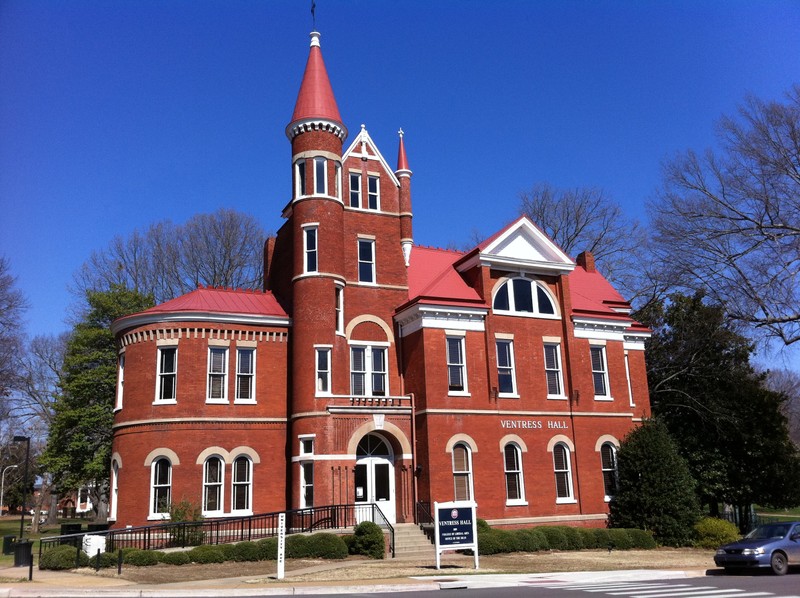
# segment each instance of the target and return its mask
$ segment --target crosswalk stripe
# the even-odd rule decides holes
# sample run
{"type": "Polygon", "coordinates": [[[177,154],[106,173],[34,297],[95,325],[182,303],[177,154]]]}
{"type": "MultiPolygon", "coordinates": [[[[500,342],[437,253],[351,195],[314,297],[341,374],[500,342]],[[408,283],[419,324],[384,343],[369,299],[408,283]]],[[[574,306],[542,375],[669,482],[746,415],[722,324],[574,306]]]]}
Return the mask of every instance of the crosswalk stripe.
{"type": "MultiPolygon", "coordinates": [[[[653,594],[630,594],[631,598],[674,598],[684,596],[711,597],[715,598],[720,594],[732,592],[737,592],[736,590],[732,590],[702,587],[697,587],[675,592],[670,591],[653,594]]],[[[739,593],[735,593],[734,595],[739,596],[739,593]]],[[[745,592],[742,590],[737,590],[740,592],[745,592]]]]}
{"type": "Polygon", "coordinates": [[[612,595],[636,595],[646,596],[650,594],[660,595],[658,596],[664,595],[669,592],[683,593],[684,592],[696,590],[710,590],[717,589],[713,586],[692,586],[688,584],[677,584],[666,587],[668,588],[642,590],[632,589],[626,589],[625,591],[613,592],[606,592],[612,595]]]}
{"type": "Polygon", "coordinates": [[[609,589],[616,590],[631,590],[646,589],[644,590],[654,589],[654,591],[662,591],[657,588],[671,588],[692,587],[688,584],[643,584],[639,585],[627,584],[621,584],[613,587],[608,586],[604,587],[598,586],[597,588],[585,591],[594,592],[608,592],[609,589]]]}

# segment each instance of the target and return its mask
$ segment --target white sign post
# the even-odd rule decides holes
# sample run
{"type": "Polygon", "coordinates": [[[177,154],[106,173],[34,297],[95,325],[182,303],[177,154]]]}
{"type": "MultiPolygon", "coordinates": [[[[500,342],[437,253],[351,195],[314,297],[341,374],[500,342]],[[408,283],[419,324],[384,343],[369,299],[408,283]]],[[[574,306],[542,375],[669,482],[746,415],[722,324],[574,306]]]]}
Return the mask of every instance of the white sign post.
{"type": "Polygon", "coordinates": [[[278,520],[278,543],[277,566],[277,579],[284,579],[285,563],[286,513],[280,513],[278,520]]]}
{"type": "Polygon", "coordinates": [[[436,569],[440,569],[440,554],[446,550],[457,550],[472,549],[474,556],[475,569],[479,569],[478,541],[476,512],[477,504],[471,501],[455,501],[442,503],[434,502],[436,569]]]}

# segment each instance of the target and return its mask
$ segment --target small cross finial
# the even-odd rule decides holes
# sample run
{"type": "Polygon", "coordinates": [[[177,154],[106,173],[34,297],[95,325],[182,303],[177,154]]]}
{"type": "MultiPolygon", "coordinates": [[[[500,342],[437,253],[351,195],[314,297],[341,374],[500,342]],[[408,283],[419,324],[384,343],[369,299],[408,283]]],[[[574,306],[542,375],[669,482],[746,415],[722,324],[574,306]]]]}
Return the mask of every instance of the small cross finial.
{"type": "Polygon", "coordinates": [[[312,0],[311,5],[312,23],[312,27],[316,32],[315,17],[315,11],[316,5],[315,0],[312,0]]]}

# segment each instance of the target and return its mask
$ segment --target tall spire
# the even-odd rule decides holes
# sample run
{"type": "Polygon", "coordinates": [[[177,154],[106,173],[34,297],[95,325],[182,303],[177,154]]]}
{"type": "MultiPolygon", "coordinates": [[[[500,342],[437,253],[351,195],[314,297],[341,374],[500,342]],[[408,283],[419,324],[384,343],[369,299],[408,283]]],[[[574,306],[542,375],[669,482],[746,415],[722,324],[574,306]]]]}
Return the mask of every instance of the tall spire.
{"type": "Polygon", "coordinates": [[[321,126],[335,130],[343,139],[346,135],[346,129],[343,124],[340,115],[322,56],[320,44],[320,33],[315,31],[311,33],[310,51],[303,78],[297,98],[291,122],[287,128],[287,135],[291,138],[303,130],[303,125],[311,124],[313,129],[321,126]]]}
{"type": "Polygon", "coordinates": [[[397,165],[397,171],[408,171],[409,169],[403,140],[404,134],[402,128],[398,131],[399,137],[399,143],[397,165]]]}

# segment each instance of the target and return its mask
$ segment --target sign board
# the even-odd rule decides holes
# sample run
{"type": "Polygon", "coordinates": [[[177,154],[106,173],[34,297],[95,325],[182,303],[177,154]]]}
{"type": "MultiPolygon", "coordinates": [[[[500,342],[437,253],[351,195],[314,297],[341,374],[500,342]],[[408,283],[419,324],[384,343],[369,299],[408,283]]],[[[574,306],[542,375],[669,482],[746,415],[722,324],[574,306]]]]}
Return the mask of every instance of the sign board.
{"type": "Polygon", "coordinates": [[[475,568],[479,569],[477,522],[476,512],[477,504],[471,501],[457,501],[441,503],[434,502],[435,543],[436,551],[436,568],[440,570],[440,561],[441,553],[446,550],[459,550],[472,549],[474,556],[475,568]]]}
{"type": "Polygon", "coordinates": [[[285,566],[286,524],[286,513],[280,513],[278,521],[278,543],[277,566],[277,579],[283,579],[284,577],[285,566]]]}

